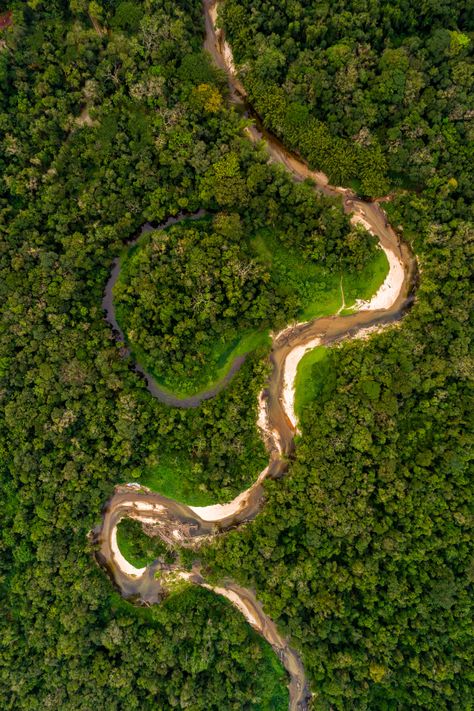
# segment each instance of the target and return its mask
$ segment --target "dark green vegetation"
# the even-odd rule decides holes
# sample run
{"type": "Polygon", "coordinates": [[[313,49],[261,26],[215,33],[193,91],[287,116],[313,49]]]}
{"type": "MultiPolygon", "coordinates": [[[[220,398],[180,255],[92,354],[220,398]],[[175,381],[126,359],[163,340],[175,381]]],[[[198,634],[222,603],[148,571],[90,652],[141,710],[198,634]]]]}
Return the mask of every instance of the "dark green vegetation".
{"type": "Polygon", "coordinates": [[[437,176],[455,179],[472,196],[470,165],[474,162],[472,97],[474,89],[473,56],[474,9],[471,2],[456,0],[409,3],[404,0],[339,0],[334,2],[249,0],[226,0],[223,11],[225,27],[237,61],[245,67],[243,78],[253,104],[268,126],[281,135],[287,144],[300,151],[314,166],[325,171],[336,185],[353,182],[366,196],[386,193],[389,184],[413,187],[425,184],[437,176]]]}
{"type": "Polygon", "coordinates": [[[176,393],[184,394],[196,392],[225,375],[234,357],[248,352],[268,341],[267,332],[271,326],[275,329],[296,318],[337,311],[341,301],[340,279],[343,271],[348,300],[371,295],[385,278],[387,261],[383,252],[375,249],[376,240],[358,226],[348,230],[347,220],[336,205],[324,213],[308,186],[295,185],[279,210],[278,225],[271,230],[262,230],[253,240],[251,219],[241,219],[238,213],[217,213],[214,219],[189,222],[143,236],[122,260],[122,271],[114,290],[118,319],[123,328],[134,355],[159,382],[176,393]],[[291,216],[302,204],[307,208],[296,228],[285,215],[286,209],[291,216]]]}
{"type": "Polygon", "coordinates": [[[389,207],[393,224],[403,224],[423,267],[417,304],[399,327],[364,342],[356,341],[327,351],[310,385],[316,400],[308,402],[308,391],[299,398],[303,436],[298,439],[295,459],[285,480],[267,484],[268,501],[253,525],[219,540],[205,555],[215,579],[232,572],[243,585],[255,587],[268,612],[299,646],[316,694],[313,707],[319,711],[334,709],[469,709],[472,702],[473,653],[471,631],[474,574],[472,536],[472,376],[472,265],[474,238],[472,207],[446,184],[438,192],[426,190],[421,196],[402,196],[389,207]]]}
{"type": "Polygon", "coordinates": [[[372,148],[384,156],[374,188],[360,172],[364,192],[375,192],[383,174],[402,184],[424,186],[415,194],[399,195],[387,208],[392,225],[401,225],[420,260],[422,275],[416,306],[399,327],[369,340],[331,349],[311,367],[318,354],[310,355],[300,377],[311,380],[311,386],[297,395],[302,430],[289,476],[282,482],[268,484],[268,504],[252,527],[223,539],[206,554],[215,579],[236,570],[241,584],[254,586],[267,611],[299,646],[315,692],[314,709],[469,709],[472,705],[473,653],[471,632],[473,583],[472,508],[472,313],[472,262],[474,247],[471,149],[473,98],[461,88],[472,74],[472,21],[465,3],[430,3],[420,7],[378,2],[356,13],[351,2],[298,6],[254,4],[246,19],[247,35],[237,16],[248,4],[228,1],[226,15],[229,32],[238,60],[246,57],[245,83],[266,121],[336,179],[353,177],[345,171],[344,152],[367,150],[349,145],[345,137],[370,127],[372,148]],[[372,80],[359,90],[349,82],[361,82],[364,56],[372,62],[372,80]],[[323,156],[310,143],[330,133],[334,150],[323,156]],[[375,80],[382,71],[395,71],[398,60],[407,67],[394,79],[375,80]],[[372,121],[356,113],[375,104],[372,121]],[[392,94],[388,100],[373,100],[381,90],[392,94]],[[353,48],[345,58],[338,42],[353,48]],[[306,130],[320,118],[325,127],[306,130]],[[468,32],[468,42],[456,33],[456,28],[468,32]],[[268,111],[263,104],[263,86],[267,90],[268,111]],[[329,161],[339,159],[336,174],[329,161]],[[415,82],[419,93],[409,98],[415,82]]]}
{"type": "Polygon", "coordinates": [[[138,568],[144,567],[160,557],[167,561],[170,558],[166,547],[160,538],[146,536],[143,532],[142,526],[138,521],[128,518],[121,520],[117,528],[117,542],[120,550],[124,557],[133,565],[138,568]]]}
{"type": "Polygon", "coordinates": [[[243,624],[238,614],[225,600],[201,588],[186,587],[177,594],[171,595],[162,605],[149,608],[137,608],[121,599],[116,592],[110,595],[110,613],[112,617],[95,630],[96,644],[102,650],[95,670],[96,686],[88,699],[82,701],[75,696],[69,708],[91,708],[102,689],[105,697],[104,708],[115,708],[109,700],[118,696],[122,698],[115,706],[136,709],[187,708],[199,711],[210,709],[228,709],[239,711],[243,708],[255,708],[261,711],[286,711],[288,704],[285,673],[270,647],[247,625],[243,624]],[[115,661],[112,676],[105,677],[104,671],[107,655],[115,661]],[[126,689],[133,677],[140,695],[139,701],[126,689]]]}
{"type": "MultiPolygon", "coordinates": [[[[95,563],[87,538],[116,482],[145,479],[178,455],[186,462],[184,486],[178,469],[174,473],[174,488],[192,490],[200,500],[228,499],[247,485],[267,461],[255,427],[256,395],[265,374],[257,356],[248,361],[225,392],[193,412],[171,409],[154,402],[115,344],[99,307],[112,260],[145,219],[160,220],[183,209],[219,208],[212,181],[216,164],[231,153],[266,186],[278,203],[280,191],[292,193],[291,183],[282,175],[272,182],[272,171],[241,135],[241,118],[223,108],[221,86],[201,53],[201,6],[197,3],[111,3],[13,2],[13,24],[1,34],[0,157],[0,299],[2,315],[0,364],[2,525],[0,537],[1,599],[0,695],[5,709],[176,708],[260,708],[267,690],[281,687],[281,668],[235,611],[209,595],[193,594],[155,613],[157,624],[150,626],[147,618],[137,624],[137,610],[111,604],[111,584],[95,563]]],[[[266,224],[262,203],[272,202],[263,187],[254,205],[251,197],[244,209],[266,224]]],[[[232,214],[241,209],[241,196],[230,188],[227,196],[219,192],[219,198],[232,214]]]]}
{"type": "Polygon", "coordinates": [[[114,289],[118,318],[139,358],[156,377],[175,392],[185,391],[190,385],[192,391],[216,379],[216,371],[227,362],[226,355],[237,333],[258,328],[271,310],[281,311],[281,300],[268,284],[269,274],[252,260],[244,241],[239,217],[236,213],[233,219],[225,215],[216,216],[215,226],[205,222],[178,226],[146,236],[125,262],[123,275],[114,289]],[[221,221],[224,226],[224,235],[218,230],[221,221]],[[203,379],[203,374],[211,377],[203,379]]]}
{"type": "MultiPolygon", "coordinates": [[[[93,559],[86,537],[117,481],[157,481],[209,500],[227,499],[245,487],[267,461],[255,428],[256,394],[264,379],[263,350],[247,362],[227,390],[195,411],[173,410],[155,402],[121,356],[99,307],[112,260],[145,219],[159,221],[186,208],[238,214],[247,236],[263,229],[290,235],[289,249],[302,249],[313,231],[334,255],[350,233],[339,210],[313,200],[306,185],[294,188],[282,171],[272,171],[241,135],[239,118],[224,108],[223,86],[201,54],[201,8],[199,2],[12,2],[13,24],[0,33],[0,176],[0,298],[2,318],[0,349],[1,585],[0,692],[5,709],[203,709],[286,708],[281,669],[272,654],[229,605],[205,590],[190,590],[170,598],[163,606],[140,610],[119,599],[93,559]],[[326,218],[341,231],[315,226],[326,218]],[[183,460],[180,479],[169,466],[183,460]]],[[[390,208],[392,224],[402,224],[424,266],[418,304],[400,328],[364,344],[356,342],[330,354],[334,382],[304,409],[297,458],[287,479],[268,485],[268,503],[254,524],[222,541],[207,556],[217,579],[221,570],[254,584],[266,607],[302,651],[316,697],[315,709],[468,709],[472,703],[472,649],[469,645],[472,591],[472,497],[467,478],[472,440],[466,382],[473,372],[470,352],[469,251],[473,242],[470,175],[442,144],[424,193],[398,198],[390,208]]],[[[354,260],[352,253],[345,264],[331,265],[332,277],[354,260]]],[[[456,18],[455,3],[447,2],[449,17],[456,18]]]]}

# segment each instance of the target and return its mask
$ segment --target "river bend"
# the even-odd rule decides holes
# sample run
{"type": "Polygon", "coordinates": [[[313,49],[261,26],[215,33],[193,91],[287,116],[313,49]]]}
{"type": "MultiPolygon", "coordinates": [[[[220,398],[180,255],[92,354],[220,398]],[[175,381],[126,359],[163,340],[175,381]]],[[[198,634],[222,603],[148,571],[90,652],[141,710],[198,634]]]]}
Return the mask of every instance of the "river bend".
{"type": "MultiPolygon", "coordinates": [[[[302,711],[308,708],[311,695],[300,656],[281,635],[275,624],[265,613],[254,592],[226,579],[218,587],[207,584],[198,562],[190,572],[159,559],[145,568],[137,569],[124,558],[117,545],[117,525],[123,517],[139,520],[148,532],[158,536],[170,546],[198,549],[201,543],[254,519],[264,503],[264,481],[268,478],[276,479],[286,474],[288,458],[294,450],[294,440],[298,425],[294,411],[294,381],[297,365],[307,349],[320,345],[329,345],[365,335],[400,320],[413,301],[417,274],[416,261],[407,244],[401,241],[389,224],[380,200],[371,202],[360,199],[353,191],[329,184],[327,176],[320,172],[312,171],[302,159],[287,150],[277,138],[263,129],[258,119],[245,130],[251,141],[263,141],[271,161],[281,163],[296,180],[312,179],[316,190],[341,199],[345,210],[354,222],[360,222],[376,236],[389,261],[390,271],[383,285],[369,302],[358,304],[359,310],[349,315],[334,315],[291,326],[274,335],[270,359],[272,367],[268,382],[259,397],[259,427],[269,455],[269,463],[252,486],[229,503],[203,507],[187,506],[135,484],[120,485],[104,507],[102,523],[93,532],[98,562],[106,568],[114,583],[125,598],[143,604],[159,603],[182,580],[211,590],[227,598],[271,645],[281,660],[289,676],[289,707],[291,711],[302,711]]],[[[217,3],[213,0],[204,0],[205,46],[217,66],[226,72],[232,101],[242,104],[250,115],[256,116],[246,102],[246,93],[236,74],[231,50],[221,30],[216,29],[217,3]]],[[[144,376],[150,394],[169,406],[194,407],[218,393],[229,381],[244,360],[241,356],[235,360],[225,378],[213,388],[188,398],[179,398],[165,390],[138,363],[134,367],[144,376]]],[[[120,261],[116,259],[106,289],[103,304],[107,320],[120,340],[125,339],[116,320],[111,292],[120,272],[120,261]]],[[[204,213],[200,211],[194,215],[171,218],[157,228],[163,228],[189,217],[200,218],[204,213]]],[[[155,228],[147,223],[141,232],[155,228]]]]}

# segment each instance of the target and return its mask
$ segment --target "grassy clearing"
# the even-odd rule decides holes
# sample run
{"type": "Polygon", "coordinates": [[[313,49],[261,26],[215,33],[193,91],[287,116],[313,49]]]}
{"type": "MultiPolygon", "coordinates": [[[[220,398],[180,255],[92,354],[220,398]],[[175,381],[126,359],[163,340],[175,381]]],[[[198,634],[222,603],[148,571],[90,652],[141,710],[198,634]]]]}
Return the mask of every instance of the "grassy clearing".
{"type": "Polygon", "coordinates": [[[304,355],[298,365],[295,381],[295,412],[299,418],[303,409],[306,404],[316,399],[323,386],[327,374],[324,365],[327,358],[328,347],[323,346],[318,346],[304,355]]]}
{"type": "Polygon", "coordinates": [[[194,482],[192,462],[179,455],[163,454],[156,465],[143,469],[137,481],[150,489],[174,500],[194,506],[204,506],[216,503],[216,497],[198,488],[194,482]]]}
{"type": "Polygon", "coordinates": [[[264,331],[248,331],[236,336],[232,343],[228,344],[222,343],[216,346],[213,352],[212,361],[216,363],[218,368],[217,373],[217,381],[221,380],[227,373],[231,364],[236,357],[247,354],[254,351],[260,346],[271,347],[271,341],[268,329],[264,331]]]}
{"type": "MultiPolygon", "coordinates": [[[[302,307],[298,317],[303,321],[336,313],[342,305],[341,284],[341,276],[337,274],[328,274],[324,268],[307,260],[302,260],[300,255],[285,248],[278,239],[267,230],[262,230],[252,241],[253,248],[270,270],[273,280],[288,292],[289,296],[296,295],[302,307]]],[[[376,292],[386,277],[389,267],[387,258],[383,250],[376,248],[372,258],[362,270],[345,273],[342,277],[346,308],[349,313],[357,299],[366,299],[376,292]]]]}
{"type": "Polygon", "coordinates": [[[206,472],[198,462],[194,464],[184,456],[177,455],[172,453],[163,453],[156,464],[147,467],[142,470],[138,468],[133,472],[133,476],[122,479],[121,483],[125,484],[131,481],[137,482],[153,491],[178,502],[193,506],[206,506],[218,503],[227,503],[240,493],[240,490],[250,486],[267,463],[267,458],[265,454],[249,461],[248,476],[237,490],[226,488],[219,491],[210,492],[203,482],[206,478],[206,472]]]}
{"type": "Polygon", "coordinates": [[[343,285],[346,304],[346,308],[352,307],[357,299],[369,300],[375,294],[384,281],[389,271],[389,263],[384,251],[378,247],[373,256],[364,269],[359,272],[351,272],[343,276],[343,285]]]}

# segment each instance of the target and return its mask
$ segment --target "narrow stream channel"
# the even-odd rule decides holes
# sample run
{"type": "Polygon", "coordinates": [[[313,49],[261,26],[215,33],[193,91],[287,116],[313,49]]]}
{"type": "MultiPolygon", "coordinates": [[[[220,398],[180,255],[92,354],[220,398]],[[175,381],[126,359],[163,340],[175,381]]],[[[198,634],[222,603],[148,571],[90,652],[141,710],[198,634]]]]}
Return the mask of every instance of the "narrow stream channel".
{"type": "MultiPolygon", "coordinates": [[[[159,603],[172,589],[175,582],[183,579],[211,590],[226,597],[240,610],[247,620],[273,647],[289,674],[289,708],[293,711],[307,710],[311,695],[301,659],[298,654],[280,634],[275,624],[265,613],[254,593],[229,580],[217,588],[207,584],[197,563],[191,573],[160,559],[145,568],[137,569],[125,560],[117,546],[117,525],[123,517],[131,517],[153,527],[155,533],[169,545],[196,549],[204,542],[255,518],[264,503],[263,481],[268,478],[278,479],[286,473],[288,456],[293,452],[297,424],[288,404],[288,394],[294,387],[295,363],[292,370],[287,367],[290,355],[295,362],[314,344],[329,345],[359,336],[367,330],[399,321],[413,302],[417,273],[416,261],[407,244],[401,241],[389,224],[380,203],[363,201],[352,191],[331,185],[324,174],[312,171],[300,158],[285,149],[281,142],[257,124],[246,130],[251,141],[263,140],[271,160],[282,164],[296,180],[313,179],[316,190],[342,199],[344,210],[352,215],[352,220],[362,222],[378,239],[399,277],[397,284],[386,283],[384,291],[351,315],[334,315],[291,326],[274,336],[270,358],[273,370],[259,399],[260,413],[259,423],[269,455],[269,463],[253,485],[230,503],[204,507],[193,507],[175,501],[135,484],[118,486],[104,508],[102,524],[92,532],[97,548],[96,556],[124,597],[141,604],[159,603]]],[[[228,77],[232,100],[243,104],[249,115],[253,114],[245,99],[245,90],[235,75],[232,54],[221,31],[216,30],[217,3],[213,0],[204,0],[205,48],[228,77]]],[[[135,367],[145,377],[150,395],[171,406],[194,407],[224,388],[243,361],[242,357],[235,360],[225,378],[210,390],[188,398],[178,398],[161,388],[138,363],[135,367]]],[[[115,260],[103,301],[107,320],[121,341],[125,339],[116,320],[111,291],[120,273],[120,262],[115,260]]],[[[186,216],[180,215],[159,226],[163,228],[177,223],[186,216]]],[[[147,224],[141,232],[154,228],[147,224]]],[[[204,213],[200,212],[191,217],[200,218],[204,213]]]]}

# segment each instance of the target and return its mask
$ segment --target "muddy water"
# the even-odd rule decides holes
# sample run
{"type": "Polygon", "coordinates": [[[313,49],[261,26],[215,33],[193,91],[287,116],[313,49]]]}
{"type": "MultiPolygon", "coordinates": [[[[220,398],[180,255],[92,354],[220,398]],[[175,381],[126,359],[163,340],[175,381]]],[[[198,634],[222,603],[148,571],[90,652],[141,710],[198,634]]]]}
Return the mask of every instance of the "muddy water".
{"type": "MultiPolygon", "coordinates": [[[[313,179],[317,190],[342,199],[345,211],[360,219],[378,238],[382,248],[396,257],[403,271],[402,283],[386,308],[367,308],[346,316],[334,315],[289,327],[275,336],[271,353],[272,372],[261,397],[265,408],[266,430],[274,435],[266,438],[270,463],[251,487],[228,504],[209,507],[192,507],[167,498],[137,485],[117,486],[114,494],[105,506],[102,523],[93,533],[97,548],[96,558],[106,569],[123,596],[142,604],[158,603],[173,589],[174,581],[183,579],[211,590],[229,599],[242,613],[251,625],[270,643],[289,674],[290,710],[301,711],[309,707],[310,692],[300,657],[278,631],[275,624],[266,614],[252,591],[241,587],[231,581],[225,581],[218,587],[208,586],[197,563],[190,573],[160,559],[141,571],[125,564],[116,547],[116,527],[122,518],[131,517],[146,523],[148,532],[158,536],[171,547],[180,546],[197,549],[204,542],[253,519],[259,513],[264,501],[263,481],[267,478],[279,478],[286,472],[288,458],[294,450],[295,422],[291,421],[283,401],[285,361],[292,351],[316,339],[325,346],[359,336],[365,329],[384,326],[399,320],[412,303],[417,274],[416,262],[407,245],[401,242],[388,223],[379,201],[369,202],[363,201],[351,191],[331,185],[324,174],[313,171],[297,156],[286,150],[280,141],[260,127],[250,126],[246,132],[252,141],[263,140],[271,160],[283,164],[296,180],[313,179]]],[[[232,55],[222,33],[215,30],[216,4],[213,0],[204,0],[206,30],[205,47],[219,67],[226,71],[233,101],[245,102],[245,90],[234,74],[232,55]]],[[[191,407],[216,394],[228,381],[243,359],[236,359],[226,379],[213,389],[190,398],[180,399],[162,389],[140,365],[135,367],[144,375],[151,395],[172,406],[191,407]]],[[[103,304],[109,322],[120,340],[125,339],[116,320],[111,291],[120,273],[120,264],[116,260],[107,286],[103,304]]],[[[163,223],[162,228],[184,219],[182,215],[163,223]]],[[[153,229],[149,224],[143,230],[153,229]]]]}

